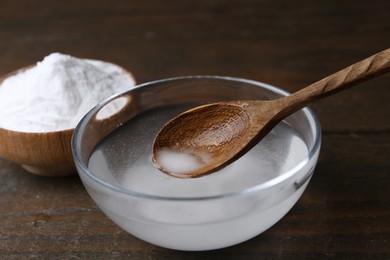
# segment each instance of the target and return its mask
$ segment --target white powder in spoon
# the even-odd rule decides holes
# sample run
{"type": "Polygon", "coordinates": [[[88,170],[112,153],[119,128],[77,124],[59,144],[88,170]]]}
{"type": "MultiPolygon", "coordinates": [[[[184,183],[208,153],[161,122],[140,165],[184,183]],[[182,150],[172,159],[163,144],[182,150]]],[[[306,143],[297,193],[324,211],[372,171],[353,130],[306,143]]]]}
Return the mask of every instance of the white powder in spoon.
{"type": "Polygon", "coordinates": [[[0,84],[0,127],[10,130],[25,132],[38,132],[59,131],[74,128],[80,120],[89,110],[102,101],[115,93],[122,91],[134,86],[134,79],[120,67],[111,63],[95,60],[79,59],[71,56],[58,53],[53,53],[46,57],[35,66],[6,79],[0,84]]]}
{"type": "Polygon", "coordinates": [[[199,170],[200,169],[210,162],[212,158],[211,154],[204,151],[197,150],[193,149],[189,149],[181,151],[177,151],[166,148],[158,151],[156,155],[156,159],[162,168],[163,169],[173,175],[179,176],[182,175],[199,170]]]}

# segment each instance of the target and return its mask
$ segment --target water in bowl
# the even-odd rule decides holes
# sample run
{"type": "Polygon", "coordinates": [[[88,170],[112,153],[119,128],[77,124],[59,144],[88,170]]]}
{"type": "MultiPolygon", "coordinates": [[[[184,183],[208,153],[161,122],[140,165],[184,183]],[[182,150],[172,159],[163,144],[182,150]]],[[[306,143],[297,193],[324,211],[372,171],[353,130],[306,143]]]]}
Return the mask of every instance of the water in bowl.
{"type": "Polygon", "coordinates": [[[90,158],[89,169],[102,180],[129,190],[146,194],[167,197],[198,197],[219,195],[244,190],[272,179],[291,169],[307,157],[308,153],[308,148],[297,131],[284,121],[280,123],[255,147],[237,161],[215,173],[192,179],[180,179],[165,174],[156,169],[152,164],[151,159],[152,143],[157,133],[164,124],[175,115],[188,109],[189,105],[177,105],[150,109],[138,115],[118,129],[97,146],[90,158]]]}

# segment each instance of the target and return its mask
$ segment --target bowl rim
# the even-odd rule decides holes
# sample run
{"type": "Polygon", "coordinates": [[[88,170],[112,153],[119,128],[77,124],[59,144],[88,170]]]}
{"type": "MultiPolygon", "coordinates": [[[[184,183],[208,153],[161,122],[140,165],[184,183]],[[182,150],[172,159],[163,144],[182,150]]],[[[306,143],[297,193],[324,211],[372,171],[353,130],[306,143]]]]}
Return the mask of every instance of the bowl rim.
{"type": "MultiPolygon", "coordinates": [[[[76,127],[73,133],[71,143],[72,150],[74,161],[78,172],[83,182],[83,176],[86,176],[94,182],[110,190],[129,196],[147,199],[170,201],[192,201],[211,200],[242,196],[257,193],[271,188],[287,180],[298,172],[313,159],[319,150],[321,145],[321,139],[322,135],[320,123],[314,112],[308,106],[302,109],[305,113],[306,117],[313,122],[313,128],[315,132],[314,141],[312,147],[305,158],[291,169],[283,173],[278,176],[267,181],[250,187],[243,190],[212,195],[188,197],[164,196],[144,193],[123,188],[119,186],[106,182],[99,178],[90,171],[87,165],[82,162],[80,151],[81,135],[88,123],[96,113],[105,105],[116,98],[130,92],[136,91],[141,88],[149,88],[156,84],[165,83],[171,81],[201,79],[224,80],[241,82],[264,88],[277,94],[286,95],[291,94],[287,91],[263,82],[237,77],[205,75],[199,75],[195,76],[185,76],[162,79],[152,81],[136,85],[132,88],[119,93],[115,94],[98,104],[87,113],[81,120],[76,127]]],[[[304,180],[309,180],[310,176],[304,180]]]]}

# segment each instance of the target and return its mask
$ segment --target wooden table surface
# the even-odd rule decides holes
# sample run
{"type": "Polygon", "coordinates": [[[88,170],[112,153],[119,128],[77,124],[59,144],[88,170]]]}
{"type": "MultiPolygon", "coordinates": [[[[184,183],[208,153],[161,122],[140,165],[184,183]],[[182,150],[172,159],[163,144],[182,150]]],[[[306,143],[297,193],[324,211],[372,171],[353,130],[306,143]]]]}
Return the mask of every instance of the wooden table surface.
{"type": "MultiPolygon", "coordinates": [[[[131,70],[139,83],[163,78],[187,75],[224,75],[254,79],[284,88],[291,92],[374,53],[390,47],[390,1],[330,0],[313,1],[309,0],[283,1],[248,0],[168,1],[159,0],[143,1],[114,1],[92,0],[42,1],[1,0],[0,5],[0,75],[33,63],[53,52],[60,52],[79,57],[99,59],[115,62],[131,70]]],[[[354,259],[390,259],[390,76],[386,75],[311,105],[322,123],[323,137],[321,153],[315,173],[304,195],[284,218],[266,232],[244,243],[228,248],[206,252],[183,252],[165,249],[144,242],[126,233],[110,221],[94,204],[77,176],[53,179],[31,175],[14,163],[0,158],[0,259],[69,259],[73,258],[90,259],[259,259],[318,259],[331,258],[354,259]]]]}

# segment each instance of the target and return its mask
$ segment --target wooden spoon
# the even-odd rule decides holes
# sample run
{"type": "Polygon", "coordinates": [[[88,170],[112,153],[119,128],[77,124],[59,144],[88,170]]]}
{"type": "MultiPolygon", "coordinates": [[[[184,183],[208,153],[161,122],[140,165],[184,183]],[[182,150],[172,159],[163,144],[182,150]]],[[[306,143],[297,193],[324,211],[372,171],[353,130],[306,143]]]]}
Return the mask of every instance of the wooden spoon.
{"type": "Polygon", "coordinates": [[[192,178],[211,173],[231,163],[243,155],[260,141],[276,124],[289,115],[304,107],[311,102],[352,86],[371,78],[390,71],[390,49],[387,49],[348,67],[288,96],[273,100],[245,100],[222,102],[200,106],[189,110],[175,117],[164,126],[157,135],[154,141],[152,153],[153,164],[161,171],[170,175],[181,178],[192,178]]]}

